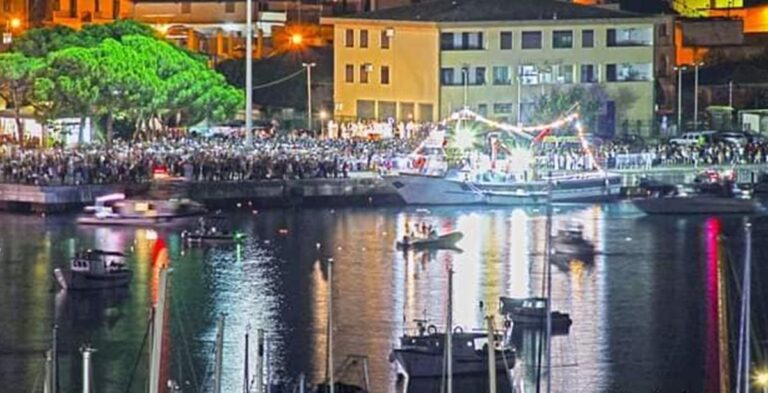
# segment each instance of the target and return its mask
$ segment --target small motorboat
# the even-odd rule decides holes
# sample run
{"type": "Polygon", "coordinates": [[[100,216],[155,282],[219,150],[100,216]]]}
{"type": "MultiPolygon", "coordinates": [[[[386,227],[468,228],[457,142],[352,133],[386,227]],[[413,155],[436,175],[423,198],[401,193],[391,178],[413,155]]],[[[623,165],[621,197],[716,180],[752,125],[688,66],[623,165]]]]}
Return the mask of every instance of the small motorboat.
{"type": "Polygon", "coordinates": [[[235,231],[230,232],[228,231],[218,231],[215,227],[210,229],[190,231],[183,231],[181,234],[182,239],[188,244],[225,244],[238,243],[244,241],[246,237],[243,233],[235,231]]]}
{"type": "MultiPolygon", "coordinates": [[[[546,325],[546,317],[547,299],[535,297],[531,298],[521,298],[500,297],[500,313],[512,321],[514,328],[543,329],[546,325]]],[[[553,332],[563,333],[567,333],[572,323],[569,314],[556,311],[551,311],[551,323],[553,332]]]]}
{"type": "Polygon", "coordinates": [[[125,254],[118,252],[98,250],[87,250],[76,255],[70,262],[70,270],[63,270],[58,268],[54,269],[54,276],[61,287],[66,290],[84,290],[117,288],[127,286],[132,278],[132,271],[127,268],[124,261],[125,254]]]}
{"type": "MultiPolygon", "coordinates": [[[[389,359],[397,364],[398,372],[405,375],[409,378],[431,378],[443,376],[445,371],[445,358],[444,349],[446,341],[446,334],[438,332],[436,327],[432,325],[425,329],[421,324],[418,333],[414,335],[403,335],[400,339],[400,348],[394,349],[389,359]]],[[[453,374],[459,376],[488,375],[488,338],[487,333],[482,331],[464,332],[457,326],[452,333],[453,374]]],[[[505,342],[501,334],[496,333],[494,337],[496,344],[494,351],[497,372],[504,373],[513,368],[515,360],[515,350],[505,342]]]]}
{"type": "Polygon", "coordinates": [[[410,238],[408,235],[404,236],[402,240],[397,242],[397,247],[401,249],[453,249],[457,248],[455,244],[463,238],[463,232],[455,231],[442,235],[433,235],[422,238],[410,238]]]}
{"type": "Polygon", "coordinates": [[[588,256],[595,253],[595,247],[593,243],[585,239],[583,235],[583,226],[577,223],[570,223],[564,228],[559,229],[557,235],[552,238],[552,248],[556,254],[563,254],[579,256],[588,256]]]}
{"type": "Polygon", "coordinates": [[[178,219],[196,216],[206,213],[203,204],[187,199],[152,200],[126,199],[125,194],[117,193],[96,198],[95,204],[85,208],[85,214],[77,219],[78,224],[85,225],[159,225],[171,223],[178,219]]]}

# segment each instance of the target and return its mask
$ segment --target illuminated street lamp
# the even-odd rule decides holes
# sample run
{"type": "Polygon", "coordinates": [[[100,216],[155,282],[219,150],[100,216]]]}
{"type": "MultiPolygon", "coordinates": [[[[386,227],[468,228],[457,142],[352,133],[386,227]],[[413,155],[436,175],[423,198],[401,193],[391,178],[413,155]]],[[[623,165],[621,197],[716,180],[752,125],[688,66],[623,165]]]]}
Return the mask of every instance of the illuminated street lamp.
{"type": "Polygon", "coordinates": [[[21,20],[18,18],[14,18],[10,20],[10,27],[13,29],[18,29],[20,26],[21,28],[21,20]]]}
{"type": "Polygon", "coordinates": [[[303,37],[301,34],[295,33],[293,34],[292,34],[290,38],[291,44],[296,45],[301,45],[303,42],[303,37]]]}
{"type": "Polygon", "coordinates": [[[755,384],[761,388],[763,393],[768,393],[768,370],[763,370],[765,371],[758,372],[755,376],[755,384]]]}
{"type": "Polygon", "coordinates": [[[698,93],[699,81],[699,67],[705,64],[703,62],[699,62],[694,64],[694,121],[694,131],[698,131],[698,107],[699,97],[698,93]]]}
{"type": "Polygon", "coordinates": [[[672,68],[677,72],[678,86],[677,93],[678,97],[677,102],[677,131],[678,135],[681,133],[682,121],[682,71],[688,70],[686,66],[677,67],[677,66],[672,68]]]}

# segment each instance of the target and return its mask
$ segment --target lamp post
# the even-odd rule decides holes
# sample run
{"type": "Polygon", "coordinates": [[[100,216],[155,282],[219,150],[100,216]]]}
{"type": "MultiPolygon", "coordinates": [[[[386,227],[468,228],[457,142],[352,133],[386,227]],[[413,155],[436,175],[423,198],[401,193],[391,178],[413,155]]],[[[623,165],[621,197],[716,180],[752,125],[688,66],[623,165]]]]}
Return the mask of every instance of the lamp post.
{"type": "Polygon", "coordinates": [[[251,134],[253,121],[252,116],[252,103],[253,85],[252,76],[253,44],[252,40],[253,32],[253,17],[252,0],[246,0],[246,82],[246,104],[245,113],[246,143],[250,145],[252,138],[251,134]]]}
{"type": "Polygon", "coordinates": [[[681,132],[682,124],[682,71],[687,70],[687,66],[682,66],[678,67],[676,66],[672,68],[677,72],[678,85],[677,92],[677,132],[678,136],[681,132]]]}
{"type": "Polygon", "coordinates": [[[302,63],[302,66],[306,68],[307,82],[307,124],[308,130],[312,131],[312,110],[311,87],[311,69],[317,65],[313,62],[311,63],[302,63]]]}
{"type": "Polygon", "coordinates": [[[522,87],[522,80],[519,75],[516,77],[517,85],[517,101],[516,122],[518,127],[522,125],[522,119],[521,115],[522,107],[522,103],[521,101],[522,95],[521,91],[522,87]]]}
{"type": "Polygon", "coordinates": [[[756,385],[760,387],[762,389],[762,393],[768,393],[768,371],[763,371],[756,374],[755,381],[756,385]]]}
{"type": "Polygon", "coordinates": [[[464,85],[463,104],[463,108],[466,109],[468,108],[467,104],[468,100],[468,88],[469,70],[469,66],[465,64],[462,68],[462,80],[464,85]]]}
{"type": "Polygon", "coordinates": [[[7,21],[6,28],[2,36],[2,45],[9,45],[12,43],[14,31],[21,27],[21,20],[18,18],[12,18],[7,21]]]}
{"type": "Polygon", "coordinates": [[[698,131],[698,103],[699,99],[698,92],[698,74],[700,66],[704,65],[704,62],[699,62],[694,65],[694,122],[694,131],[698,131]]]}

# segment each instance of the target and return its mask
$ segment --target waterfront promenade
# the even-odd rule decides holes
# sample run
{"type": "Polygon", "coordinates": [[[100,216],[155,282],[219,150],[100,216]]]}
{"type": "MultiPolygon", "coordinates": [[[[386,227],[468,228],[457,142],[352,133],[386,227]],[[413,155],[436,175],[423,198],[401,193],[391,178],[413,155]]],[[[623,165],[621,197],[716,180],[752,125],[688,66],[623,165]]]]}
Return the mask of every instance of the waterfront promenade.
{"type": "MultiPolygon", "coordinates": [[[[0,210],[19,212],[40,212],[51,213],[73,211],[93,202],[99,196],[120,192],[132,197],[160,198],[183,197],[194,199],[216,208],[252,207],[259,208],[302,206],[368,206],[399,205],[403,203],[393,187],[386,182],[384,178],[373,172],[354,172],[347,178],[283,179],[213,181],[190,181],[174,179],[164,179],[135,184],[81,185],[38,185],[0,184],[0,210]]],[[[622,175],[624,189],[632,188],[644,177],[672,183],[692,182],[695,176],[705,168],[714,168],[720,170],[735,169],[739,183],[746,184],[757,181],[760,173],[768,170],[768,164],[755,165],[727,165],[702,167],[678,166],[612,170],[622,175]]]]}

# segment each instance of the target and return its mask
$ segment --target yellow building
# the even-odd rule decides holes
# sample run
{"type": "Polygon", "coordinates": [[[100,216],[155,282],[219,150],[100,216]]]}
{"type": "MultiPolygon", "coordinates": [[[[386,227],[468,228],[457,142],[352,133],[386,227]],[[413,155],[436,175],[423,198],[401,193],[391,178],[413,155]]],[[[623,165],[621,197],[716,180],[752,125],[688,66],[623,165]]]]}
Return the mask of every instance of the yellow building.
{"type": "Polygon", "coordinates": [[[554,88],[567,88],[579,85],[596,86],[607,95],[600,122],[606,133],[626,131],[650,134],[654,119],[655,80],[657,70],[670,68],[674,59],[658,58],[654,46],[657,38],[667,41],[672,32],[668,18],[642,16],[606,9],[550,0],[439,0],[345,17],[323,18],[323,23],[334,24],[334,88],[335,116],[339,119],[379,119],[394,118],[402,120],[434,121],[446,118],[465,105],[487,117],[510,122],[525,122],[533,107],[533,100],[554,88]]]}

